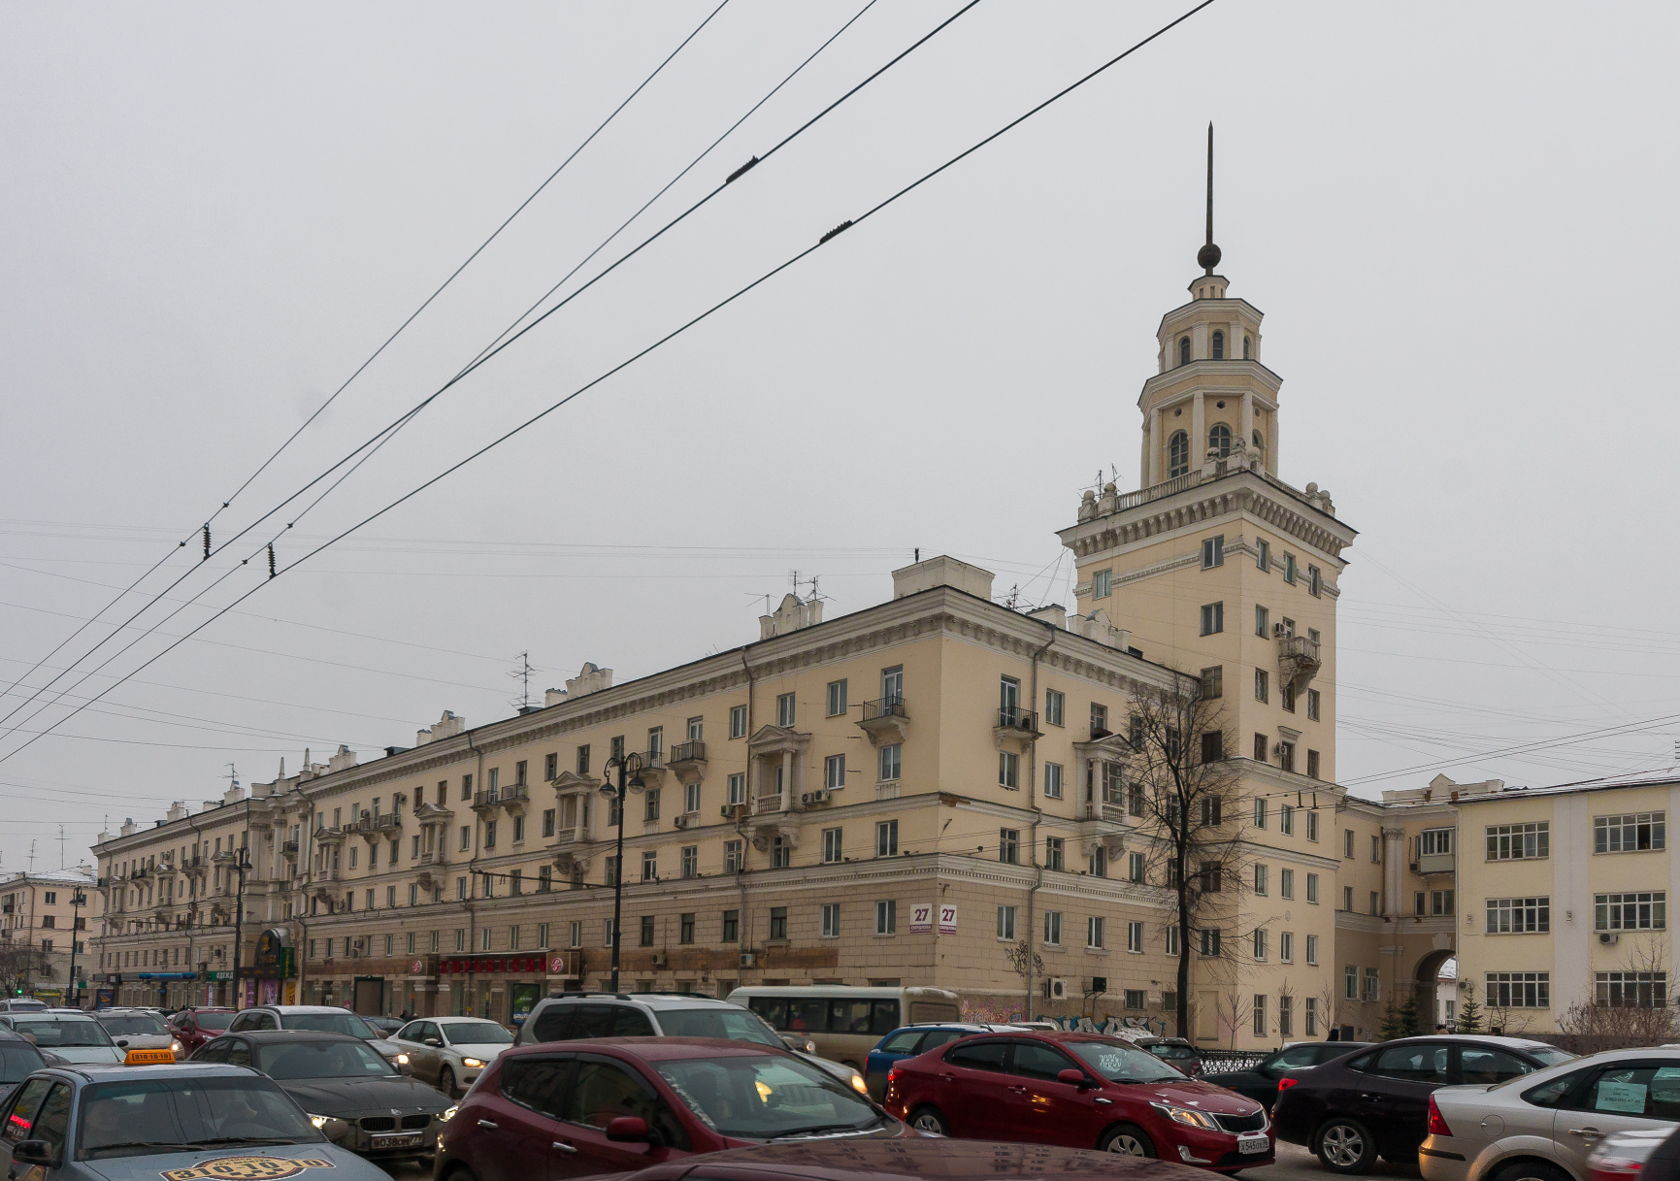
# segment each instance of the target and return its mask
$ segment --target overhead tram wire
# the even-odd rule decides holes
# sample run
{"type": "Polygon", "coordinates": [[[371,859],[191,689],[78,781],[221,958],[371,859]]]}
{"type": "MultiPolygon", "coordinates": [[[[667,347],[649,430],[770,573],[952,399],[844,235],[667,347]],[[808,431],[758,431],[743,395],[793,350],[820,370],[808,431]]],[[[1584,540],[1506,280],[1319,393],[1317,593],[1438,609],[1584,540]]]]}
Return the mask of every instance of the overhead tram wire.
{"type": "MultiPolygon", "coordinates": [[[[509,331],[530,315],[530,308],[523,313],[471,362],[446,383],[317,476],[266,513],[249,524],[233,537],[216,547],[214,553],[219,553],[236,543],[259,524],[282,510],[354,458],[353,464],[270,539],[266,546],[271,547],[305,513],[320,503],[321,499],[342,483],[350,474],[394,437],[403,427],[432,403],[490,359],[517,340],[533,327],[564,307],[706,204],[752,168],[768,159],[887,71],[903,60],[978,4],[980,0],[971,0],[966,4],[846,91],[778,142],[761,157],[756,156],[747,164],[735,170],[720,184],[696,202],[551,308],[535,321],[509,336],[509,331]]],[[[9,721],[22,708],[58,681],[57,677],[32,693],[22,703],[0,718],[0,726],[9,721]]],[[[238,567],[234,567],[201,591],[192,602],[219,584],[238,567]]],[[[110,661],[134,647],[134,641],[100,664],[95,672],[109,665],[110,661]]],[[[803,64],[772,90],[773,94],[815,57],[814,52],[803,64]]],[[[148,602],[120,625],[119,629],[131,623],[149,608],[148,602]]],[[[161,592],[165,594],[190,576],[198,567],[194,567],[161,592]]],[[[856,20],[856,16],[818,48],[817,54],[856,20]]],[[[71,668],[98,650],[105,641],[101,641],[76,661],[72,662],[71,668]]],[[[167,622],[182,610],[178,609],[159,622],[167,622]]],[[[68,688],[75,689],[87,680],[85,676],[68,688]]],[[[872,1],[856,15],[860,16],[872,5],[872,1]]],[[[252,559],[248,558],[241,562],[241,566],[249,563],[252,559]]],[[[38,716],[41,711],[37,710],[30,718],[38,716]]],[[[750,116],[756,106],[747,112],[750,116]]]]}
{"type": "MultiPolygon", "coordinates": [[[[1101,75],[1215,3],[1215,0],[1204,0],[960,152],[860,213],[821,235],[819,239],[516,426],[487,443],[424,482],[280,568],[270,578],[256,584],[92,697],[0,758],[1,765],[153,663],[264,588],[273,578],[287,573],[465,467],[794,266],[847,231],[871,219],[932,180],[1101,75]]],[[[547,311],[470,366],[448,384],[454,384],[513,345],[565,306],[576,293],[547,311]]],[[[778,150],[879,74],[879,70],[799,128],[772,150],[778,150]]],[[[937,32],[979,2],[973,0],[933,31],[937,32]]],[[[694,206],[646,241],[650,242],[693,211],[694,206]]],[[[428,402],[444,391],[440,390],[426,398],[428,402]]],[[[259,548],[247,562],[261,555],[259,548]]],[[[907,50],[892,61],[901,60],[907,50]]]]}
{"type": "MultiPolygon", "coordinates": [[[[70,644],[185,547],[203,530],[207,538],[210,525],[321,416],[354,381],[435,301],[570,164],[617,117],[724,8],[730,0],[722,0],[515,209],[449,275],[255,470],[210,514],[202,524],[84,622],[8,687],[7,694],[70,644]]],[[[167,593],[198,569],[197,563],[161,593],[167,593]]],[[[103,639],[69,666],[74,667],[104,643],[103,639]]],[[[123,625],[131,621],[151,605],[149,601],[123,625]]],[[[252,524],[259,523],[277,511],[278,507],[252,524]]],[[[15,714],[15,710],[0,719],[3,723],[15,714]]],[[[232,540],[236,541],[250,529],[250,525],[232,540]]]]}

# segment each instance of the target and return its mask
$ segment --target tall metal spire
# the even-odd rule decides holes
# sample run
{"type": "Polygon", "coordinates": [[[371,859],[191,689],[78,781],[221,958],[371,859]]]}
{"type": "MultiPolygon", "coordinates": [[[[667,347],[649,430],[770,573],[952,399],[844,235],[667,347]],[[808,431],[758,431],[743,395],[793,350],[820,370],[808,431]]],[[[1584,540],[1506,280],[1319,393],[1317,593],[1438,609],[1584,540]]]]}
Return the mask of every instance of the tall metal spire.
{"type": "Polygon", "coordinates": [[[1205,274],[1212,276],[1221,259],[1221,249],[1213,242],[1213,125],[1210,120],[1208,127],[1206,193],[1206,239],[1197,256],[1198,265],[1203,266],[1205,274]]]}

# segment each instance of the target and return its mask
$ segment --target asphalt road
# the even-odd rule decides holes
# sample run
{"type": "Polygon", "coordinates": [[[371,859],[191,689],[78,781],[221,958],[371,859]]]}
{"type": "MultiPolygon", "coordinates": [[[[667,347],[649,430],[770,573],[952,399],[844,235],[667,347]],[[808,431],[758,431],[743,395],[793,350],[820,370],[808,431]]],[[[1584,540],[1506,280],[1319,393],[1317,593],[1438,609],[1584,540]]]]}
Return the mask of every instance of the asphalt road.
{"type": "MultiPolygon", "coordinates": [[[[1332,1181],[1339,1176],[1322,1167],[1315,1156],[1304,1147],[1278,1142],[1275,1165],[1241,1172],[1242,1181],[1332,1181]]],[[[1380,1160],[1368,1177],[1414,1179],[1421,1176],[1415,1166],[1406,1166],[1380,1160]]]]}

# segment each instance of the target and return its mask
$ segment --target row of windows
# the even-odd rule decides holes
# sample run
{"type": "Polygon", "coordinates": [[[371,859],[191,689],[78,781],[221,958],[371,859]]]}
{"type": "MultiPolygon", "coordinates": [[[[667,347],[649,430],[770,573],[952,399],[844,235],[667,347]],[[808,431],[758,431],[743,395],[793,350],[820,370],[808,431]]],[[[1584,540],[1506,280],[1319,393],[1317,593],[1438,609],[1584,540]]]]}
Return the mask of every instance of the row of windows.
{"type": "MultiPolygon", "coordinates": [[[[1662,1007],[1669,1003],[1666,971],[1612,971],[1594,973],[1594,999],[1597,1004],[1608,1007],[1662,1007]]],[[[1550,972],[1505,971],[1485,974],[1484,1003],[1491,1008],[1550,1008],[1550,972]]]]}
{"type": "MultiPolygon", "coordinates": [[[[1595,854],[1658,851],[1666,849],[1666,814],[1662,811],[1597,816],[1593,818],[1593,849],[1595,854]]],[[[1489,861],[1544,859],[1550,857],[1549,821],[1519,823],[1487,826],[1485,830],[1485,858],[1489,861]]]]}
{"type": "MultiPolygon", "coordinates": [[[[1226,336],[1224,330],[1216,329],[1210,335],[1210,357],[1214,360],[1226,360],[1226,336]]],[[[1191,359],[1191,336],[1183,335],[1178,340],[1177,346],[1180,365],[1188,364],[1191,359]]],[[[1252,359],[1252,339],[1246,332],[1242,338],[1242,360],[1252,359]]]]}

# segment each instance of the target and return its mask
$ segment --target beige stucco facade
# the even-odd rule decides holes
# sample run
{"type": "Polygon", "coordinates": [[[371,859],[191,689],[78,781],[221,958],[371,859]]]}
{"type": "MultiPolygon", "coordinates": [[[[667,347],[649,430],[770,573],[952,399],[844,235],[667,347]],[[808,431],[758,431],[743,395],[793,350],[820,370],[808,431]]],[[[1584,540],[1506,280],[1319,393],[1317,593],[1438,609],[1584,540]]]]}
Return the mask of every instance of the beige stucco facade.
{"type": "Polygon", "coordinates": [[[53,1001],[70,998],[76,991],[71,973],[86,980],[90,966],[87,956],[90,933],[99,930],[100,901],[93,888],[96,882],[90,867],[17,874],[0,881],[0,986],[10,993],[19,991],[53,1001]],[[34,954],[19,954],[22,948],[31,949],[34,954]]]}

